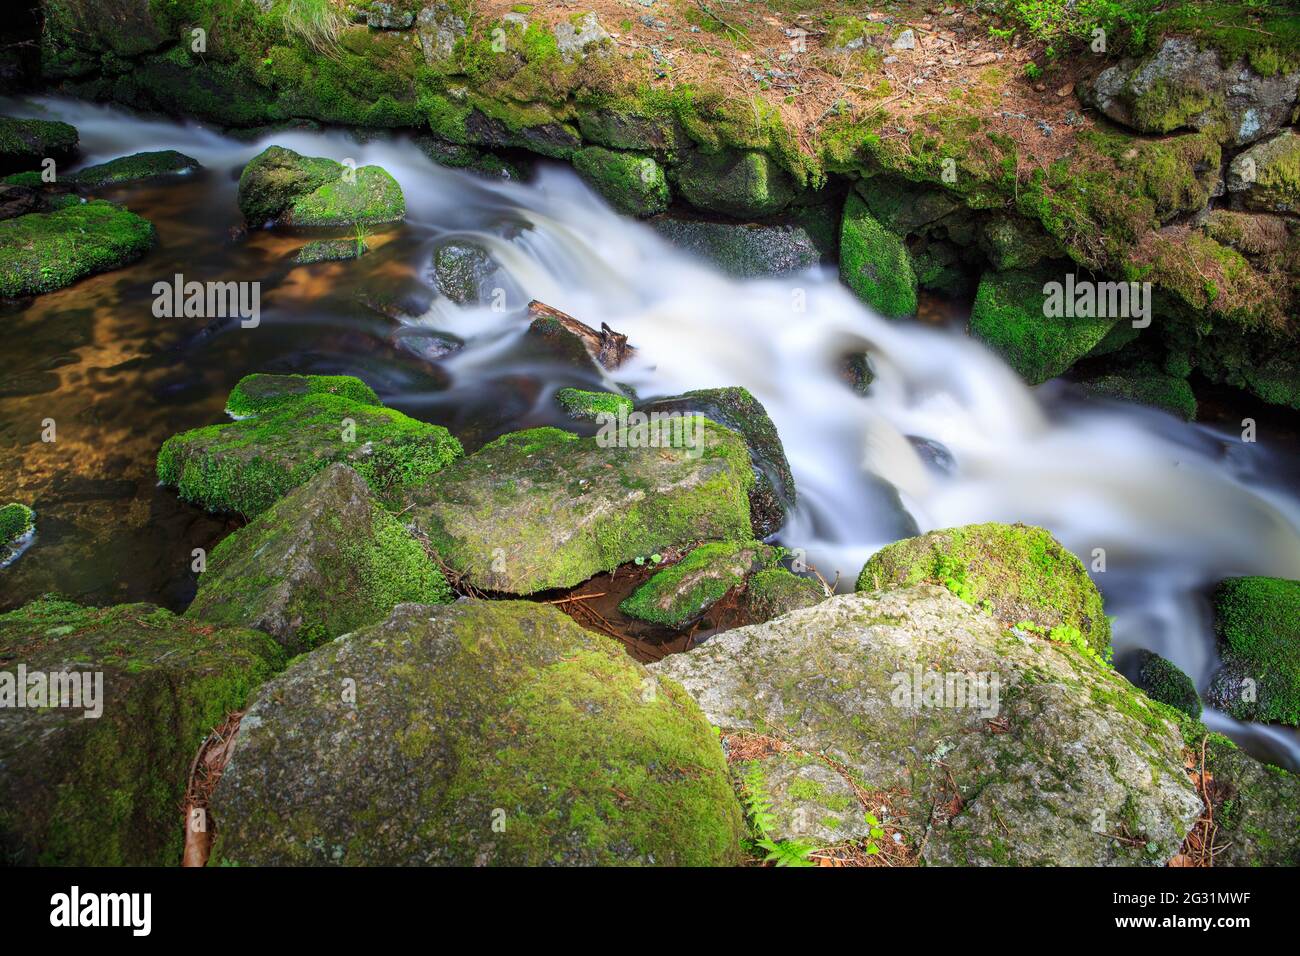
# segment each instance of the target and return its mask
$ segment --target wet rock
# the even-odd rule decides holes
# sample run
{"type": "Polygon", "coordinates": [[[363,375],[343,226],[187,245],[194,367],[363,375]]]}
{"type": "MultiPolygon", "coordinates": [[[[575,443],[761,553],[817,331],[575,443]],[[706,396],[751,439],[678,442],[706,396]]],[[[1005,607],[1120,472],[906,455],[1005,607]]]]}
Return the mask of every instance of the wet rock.
{"type": "Polygon", "coordinates": [[[1195,420],[1197,412],[1197,401],[1190,385],[1185,377],[1171,375],[1149,361],[1117,366],[1099,375],[1083,379],[1081,384],[1090,391],[1115,398],[1161,409],[1189,421],[1195,420]]]}
{"type": "Polygon", "coordinates": [[[270,634],[292,656],[357,628],[380,621],[399,603],[439,604],[454,598],[446,579],[404,527],[377,502],[363,479],[347,465],[333,464],[284,497],[248,525],[223,540],[212,550],[195,599],[185,614],[189,618],[224,625],[253,628],[270,634]]]}
{"type": "Polygon", "coordinates": [[[298,265],[313,264],[324,262],[346,261],[359,258],[364,254],[367,248],[365,244],[352,239],[331,239],[327,240],[315,240],[305,245],[295,256],[293,262],[298,265]]]}
{"type": "Polygon", "coordinates": [[[32,213],[46,211],[46,206],[41,192],[36,189],[25,186],[4,184],[0,186],[0,220],[5,220],[32,213]]]}
{"type": "Polygon", "coordinates": [[[583,110],[577,121],[584,140],[610,149],[649,152],[660,156],[673,151],[688,142],[689,138],[675,118],[641,114],[611,109],[583,110]]]}
{"type": "Polygon", "coordinates": [[[1018,635],[941,588],[918,585],[870,594],[840,595],[764,624],[725,631],[690,652],[670,656],[648,669],[681,682],[712,722],[726,730],[777,728],[794,747],[833,757],[871,788],[899,789],[907,794],[896,807],[919,833],[930,827],[920,854],[930,865],[1162,865],[1177,852],[1203,807],[1184,769],[1184,741],[1176,720],[1114,672],[1068,647],[1018,635]],[[963,677],[971,696],[946,695],[947,674],[963,677]],[[1093,827],[1100,813],[1109,832],[1128,836],[1135,842],[1099,838],[1093,827]]]}
{"type": "Polygon", "coordinates": [[[1207,700],[1239,720],[1279,722],[1300,727],[1300,582],[1270,577],[1255,576],[1224,579],[1213,594],[1216,632],[1219,638],[1222,663],[1207,691],[1207,700]]]}
{"type": "Polygon", "coordinates": [[[956,461],[950,450],[941,443],[934,440],[915,436],[906,436],[908,441],[916,451],[918,456],[926,466],[936,473],[944,475],[952,475],[956,473],[956,461]]]}
{"type": "Polygon", "coordinates": [[[571,158],[576,172],[619,211],[635,216],[646,217],[664,211],[668,206],[670,195],[663,169],[652,157],[611,151],[599,146],[590,146],[577,151],[571,158]]]}
{"type": "Polygon", "coordinates": [[[239,207],[250,228],[270,223],[303,227],[371,226],[402,221],[405,216],[405,204],[401,189],[394,178],[379,166],[366,166],[353,169],[327,158],[305,157],[284,147],[270,146],[248,163],[240,176],[238,194],[239,207]]]}
{"type": "Polygon", "coordinates": [[[61,697],[58,689],[33,705],[34,684],[26,687],[26,707],[14,706],[14,682],[0,679],[0,736],[0,851],[10,864],[102,866],[142,865],[175,866],[180,861],[184,826],[180,810],[194,754],[211,729],[245,704],[248,692],[284,665],[283,654],[270,637],[255,631],[197,624],[145,603],[93,609],[57,599],[43,599],[0,617],[0,655],[8,678],[21,667],[48,680],[65,674],[75,676],[78,693],[85,690],[88,676],[94,701],[69,693],[67,706],[46,706],[61,697]]]}
{"type": "MultiPolygon", "coordinates": [[[[1275,767],[1262,764],[1219,734],[1203,734],[1205,740],[1207,786],[1214,804],[1214,821],[1216,829],[1215,866],[1300,866],[1300,830],[1294,823],[1300,816],[1300,776],[1275,767]]],[[[1199,739],[1192,742],[1194,750],[1198,750],[1199,739]]]]}
{"type": "Polygon", "coordinates": [[[858,592],[929,582],[942,584],[969,603],[987,607],[1008,628],[1028,622],[1048,633],[1060,628],[1055,640],[1071,640],[1071,630],[1099,656],[1109,655],[1110,629],[1100,594],[1078,558],[1060,545],[1045,529],[1030,526],[989,523],[935,531],[887,545],[866,562],[856,582],[858,592]]]}
{"type": "Polygon", "coordinates": [[[563,388],[556,392],[555,398],[557,403],[572,419],[586,421],[595,421],[602,416],[611,416],[616,417],[620,414],[626,415],[634,409],[632,400],[623,395],[607,392],[588,391],[572,388],[563,388]]]}
{"type": "Polygon", "coordinates": [[[459,305],[467,305],[479,302],[484,285],[495,271],[496,267],[486,250],[474,243],[462,241],[453,241],[440,246],[434,253],[432,265],[437,288],[442,295],[459,305]]]}
{"type": "Polygon", "coordinates": [[[776,752],[758,759],[740,761],[733,765],[733,775],[739,787],[764,798],[770,803],[772,818],[768,831],[770,840],[779,841],[793,840],[823,845],[869,837],[871,828],[865,817],[865,811],[851,783],[815,757],[791,752],[776,752]]]}
{"type": "Polygon", "coordinates": [[[69,285],[85,276],[122,267],[142,257],[156,242],[156,231],[149,221],[116,205],[101,200],[69,206],[49,213],[33,213],[0,221],[0,296],[16,297],[52,291],[69,285]]]}
{"type": "Polygon", "coordinates": [[[552,158],[567,159],[583,144],[576,130],[569,124],[557,121],[542,121],[515,128],[474,108],[465,121],[466,137],[473,144],[497,149],[504,148],[519,148],[552,158]]]}
{"type": "Polygon", "coordinates": [[[1201,702],[1192,679],[1173,663],[1153,652],[1142,650],[1137,655],[1135,684],[1154,700],[1167,704],[1195,719],[1199,718],[1202,710],[1201,702]]]}
{"type": "Polygon", "coordinates": [[[711,262],[730,275],[741,278],[787,274],[813,266],[834,253],[833,227],[830,233],[801,217],[796,221],[777,223],[720,223],[668,215],[650,220],[657,232],[675,246],[711,262]]]}
{"type": "Polygon", "coordinates": [[[650,676],[615,643],[585,630],[553,608],[515,601],[465,601],[446,606],[400,605],[387,620],[330,643],[301,659],[259,693],[242,723],[231,760],[212,797],[212,810],[220,826],[211,862],[253,865],[725,865],[739,862],[744,825],[716,736],[686,694],[674,682],[650,676]],[[340,674],[356,682],[354,698],[339,693],[340,674]]]}
{"type": "Polygon", "coordinates": [[[461,350],[465,344],[464,340],[450,333],[420,326],[401,326],[392,333],[392,343],[428,361],[438,361],[461,350]]]}
{"type": "Polygon", "coordinates": [[[57,162],[66,161],[75,154],[79,141],[79,134],[73,126],[60,122],[32,119],[23,119],[0,116],[0,173],[39,169],[45,159],[53,159],[57,162]]]}
{"type": "Polygon", "coordinates": [[[742,219],[759,218],[774,215],[786,207],[796,194],[792,178],[764,153],[755,151],[708,154],[696,151],[690,154],[672,171],[681,193],[695,208],[713,211],[742,219]]]}
{"type": "Polygon", "coordinates": [[[487,151],[471,146],[453,143],[431,135],[414,137],[413,141],[427,157],[437,164],[451,168],[462,169],[479,174],[488,178],[521,181],[524,177],[524,171],[518,163],[509,161],[487,151]]]}
{"type": "Polygon", "coordinates": [[[901,237],[883,226],[870,212],[862,198],[855,192],[851,192],[845,204],[840,241],[840,274],[845,283],[865,302],[887,317],[896,317],[914,314],[917,306],[916,292],[917,282],[910,255],[901,237]]]}
{"type": "Polygon", "coordinates": [[[1265,212],[1295,214],[1300,213],[1300,135],[1288,128],[1267,140],[1258,143],[1236,156],[1228,167],[1227,188],[1230,194],[1238,198],[1246,208],[1265,212]]]}
{"type": "Polygon", "coordinates": [[[550,588],[570,587],[641,556],[711,541],[745,541],[750,537],[747,493],[753,480],[745,444],[737,434],[697,418],[687,418],[677,431],[608,427],[590,439],[549,427],[509,433],[408,491],[404,519],[423,536],[445,565],[478,589],[523,595],[550,588]]]}
{"type": "Polygon", "coordinates": [[[758,542],[743,542],[709,543],[692,550],[676,563],[654,574],[618,606],[626,616],[676,629],[683,629],[700,618],[733,588],[742,584],[751,572],[772,567],[780,552],[758,542]]]}
{"type": "Polygon", "coordinates": [[[73,178],[77,185],[89,188],[95,188],[127,182],[135,182],[170,176],[179,176],[192,174],[201,168],[198,161],[175,150],[141,152],[84,168],[76,173],[73,178]]]}

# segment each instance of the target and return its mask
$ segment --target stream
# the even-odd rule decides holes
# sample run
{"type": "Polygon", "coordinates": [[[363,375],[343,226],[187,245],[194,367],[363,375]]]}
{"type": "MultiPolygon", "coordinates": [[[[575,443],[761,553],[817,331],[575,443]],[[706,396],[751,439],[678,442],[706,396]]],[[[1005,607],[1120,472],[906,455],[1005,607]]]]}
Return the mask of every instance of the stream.
{"type": "MultiPolygon", "coordinates": [[[[171,433],[223,420],[224,397],[240,376],[254,371],[355,374],[370,383],[388,406],[450,428],[471,450],[500,433],[531,425],[567,424],[551,398],[561,386],[611,388],[614,382],[538,357],[522,340],[530,298],[626,334],[638,355],[613,376],[645,399],[696,388],[744,385],[765,405],[781,436],[798,485],[799,505],[778,538],[846,591],[873,550],[916,532],[989,520],[1043,525],[1089,566],[1102,548],[1106,569],[1093,574],[1112,616],[1115,657],[1146,647],[1176,662],[1204,689],[1217,665],[1208,592],[1223,577],[1250,573],[1300,579],[1300,452],[1261,423],[1259,442],[1246,443],[1234,422],[1188,424],[1153,409],[1095,398],[1063,380],[1029,390],[1001,360],[962,333],[960,315],[944,326],[884,320],[855,298],[826,266],[772,279],[736,280],[670,247],[647,225],[616,215],[566,167],[544,164],[529,184],[491,180],[436,166],[408,139],[381,137],[362,143],[341,132],[281,132],[251,141],[75,101],[36,98],[3,105],[13,115],[60,119],[79,128],[84,166],[142,150],[178,149],[205,167],[183,179],[114,187],[100,192],[155,222],[160,244],[136,264],[8,308],[0,364],[0,499],[29,502],[38,512],[37,538],[21,558],[0,572],[0,610],[15,607],[49,590],[86,603],[149,601],[179,610],[194,596],[191,549],[209,548],[238,524],[182,503],[152,476],[156,450],[171,433]],[[382,165],[401,183],[409,209],[405,225],[373,233],[368,254],[354,262],[291,268],[304,236],[258,231],[237,239],[236,185],[242,165],[272,142],[308,155],[382,165]],[[152,287],[180,272],[189,281],[261,281],[261,324],[256,328],[154,317],[152,287]],[[439,244],[464,239],[486,248],[499,268],[487,284],[503,291],[496,303],[460,306],[436,294],[429,263],[439,244]],[[866,397],[856,394],[836,372],[846,352],[868,350],[876,377],[866,397]],[[452,355],[433,357],[448,333],[466,344],[452,355]],[[57,441],[40,440],[47,418],[57,423],[57,441]]],[[[1300,771],[1300,735],[1284,727],[1243,725],[1208,709],[1204,721],[1264,759],[1300,771]]]]}

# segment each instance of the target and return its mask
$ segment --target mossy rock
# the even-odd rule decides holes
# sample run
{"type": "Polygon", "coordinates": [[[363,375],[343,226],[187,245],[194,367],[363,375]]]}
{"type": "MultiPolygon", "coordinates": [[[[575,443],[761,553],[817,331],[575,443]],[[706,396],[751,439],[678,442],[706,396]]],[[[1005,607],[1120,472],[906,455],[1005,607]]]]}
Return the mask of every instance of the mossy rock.
{"type": "Polygon", "coordinates": [[[271,411],[287,403],[291,403],[310,395],[326,394],[337,395],[363,405],[378,406],[382,404],[372,388],[357,377],[345,375],[313,375],[254,373],[240,379],[230,393],[226,405],[226,412],[234,418],[247,418],[271,411]]]}
{"type": "Polygon", "coordinates": [[[447,298],[460,305],[469,305],[479,301],[483,285],[496,268],[486,249],[472,242],[455,241],[440,245],[433,255],[432,266],[438,290],[447,298]]]}
{"type": "Polygon", "coordinates": [[[1300,582],[1280,578],[1254,576],[1225,579],[1214,591],[1215,627],[1221,643],[1222,668],[1213,680],[1207,696],[1216,705],[1240,720],[1273,721],[1300,727],[1300,582]]]}
{"type": "Polygon", "coordinates": [[[9,701],[0,712],[0,853],[7,862],[29,865],[123,866],[128,865],[174,866],[180,862],[184,832],[182,808],[191,763],[204,738],[232,712],[243,708],[251,690],[284,665],[283,653],[270,637],[255,631],[200,624],[144,603],[97,609],[47,597],[0,617],[0,652],[8,672],[23,664],[29,674],[102,673],[102,716],[86,720],[85,709],[36,706],[16,708],[9,701]]]}
{"type": "Polygon", "coordinates": [[[765,153],[749,151],[713,153],[693,152],[673,169],[675,180],[683,196],[696,208],[726,214],[740,219],[759,218],[774,215],[786,207],[795,196],[795,184],[789,175],[765,153]]]}
{"type": "Polygon", "coordinates": [[[1083,387],[1101,394],[1162,409],[1188,421],[1195,420],[1198,407],[1196,398],[1187,379],[1166,373],[1152,363],[1138,363],[1082,381],[1083,387]]]}
{"type": "Polygon", "coordinates": [[[305,265],[329,262],[347,261],[360,258],[367,250],[366,242],[356,239],[324,239],[310,242],[303,246],[293,259],[295,265],[305,265]]]}
{"type": "Polygon", "coordinates": [[[1019,216],[995,213],[982,223],[979,235],[979,246],[995,270],[1020,269],[1033,268],[1045,259],[1059,258],[1064,253],[1059,244],[1036,223],[1019,216]]]}
{"type": "Polygon", "coordinates": [[[634,406],[632,400],[620,394],[597,391],[590,391],[573,388],[562,388],[555,393],[555,400],[568,416],[576,420],[595,421],[601,416],[615,416],[631,412],[634,406]]]}
{"type": "Polygon", "coordinates": [[[792,751],[772,753],[757,759],[735,761],[732,765],[733,779],[737,787],[750,801],[757,800],[770,806],[771,819],[765,823],[766,838],[776,841],[798,841],[820,846],[870,837],[871,826],[866,821],[865,810],[851,782],[815,757],[792,751]]]}
{"type": "Polygon", "coordinates": [[[911,257],[901,237],[885,228],[869,211],[866,204],[856,192],[851,192],[846,200],[840,238],[840,276],[859,298],[888,318],[914,314],[917,306],[917,281],[911,257]]]}
{"type": "Polygon", "coordinates": [[[612,151],[598,146],[590,146],[577,151],[572,158],[573,167],[585,181],[619,211],[638,217],[648,217],[664,211],[669,205],[670,193],[663,169],[652,157],[612,151]]]}
{"type": "Polygon", "coordinates": [[[400,222],[405,218],[405,201],[400,187],[389,173],[376,165],[353,169],[328,158],[306,157],[283,147],[271,146],[250,161],[241,173],[238,194],[239,208],[250,226],[260,226],[269,222],[302,227],[366,226],[400,222]]]}
{"type": "Polygon", "coordinates": [[[970,332],[999,353],[1029,385],[1037,385],[1064,372],[1101,342],[1118,320],[1113,317],[1050,317],[1045,314],[1046,286],[1050,282],[1064,283],[1065,274],[1044,268],[1037,270],[1011,270],[1003,272],[986,272],[980,282],[970,319],[970,332]]]}
{"type": "Polygon", "coordinates": [[[1190,677],[1173,663],[1155,653],[1143,650],[1139,653],[1137,685],[1153,699],[1169,705],[1195,719],[1200,717],[1202,706],[1194,684],[1190,677]]]}
{"type": "Polygon", "coordinates": [[[1202,754],[1201,740],[1204,739],[1205,766],[1213,802],[1216,831],[1215,866],[1300,866],[1300,828],[1295,825],[1300,816],[1300,776],[1282,769],[1262,764],[1220,734],[1206,732],[1202,726],[1197,736],[1184,731],[1194,760],[1202,754]]]}
{"type": "Polygon", "coordinates": [[[331,642],[299,660],[257,696],[242,724],[230,763],[212,797],[212,810],[220,825],[210,865],[730,865],[740,862],[744,825],[718,740],[692,700],[672,681],[651,676],[610,640],[587,632],[554,608],[519,601],[464,601],[446,606],[400,605],[387,620],[331,642]],[[340,674],[355,680],[356,695],[340,694],[340,674]]]}
{"type": "Polygon", "coordinates": [[[713,542],[693,549],[674,565],[659,571],[641,585],[619,605],[619,610],[630,617],[681,630],[697,620],[732,589],[742,584],[751,572],[774,566],[780,551],[757,542],[713,542]]]}
{"type": "Polygon", "coordinates": [[[989,607],[997,618],[1009,627],[1028,621],[1048,631],[1063,626],[1077,629],[1096,654],[1107,657],[1110,647],[1110,624],[1104,612],[1102,597],[1078,558],[1063,547],[1048,531],[1034,526],[988,523],[934,531],[890,544],[874,554],[863,567],[856,584],[857,591],[872,591],[885,587],[909,586],[923,581],[942,584],[969,603],[989,607]]]}
{"type": "Polygon", "coordinates": [[[357,628],[383,619],[397,603],[438,604],[455,599],[445,577],[407,530],[376,501],[363,479],[347,465],[333,464],[274,504],[248,525],[223,540],[212,551],[187,617],[224,625],[248,627],[270,633],[292,656],[357,628]]]}
{"type": "Polygon", "coordinates": [[[156,239],[156,231],[149,221],[114,204],[102,200],[68,206],[49,213],[33,213],[0,222],[0,296],[18,297],[53,291],[69,285],[86,276],[122,267],[140,258],[152,247],[156,239]]]}
{"type": "Polygon", "coordinates": [[[76,152],[80,136],[75,127],[63,122],[5,117],[0,116],[0,173],[40,167],[44,159],[66,160],[76,152]]]}
{"type": "Polygon", "coordinates": [[[176,487],[182,499],[194,502],[207,509],[255,516],[333,462],[350,463],[383,500],[394,500],[406,487],[420,483],[464,453],[460,444],[445,428],[411,419],[396,410],[355,402],[339,394],[318,393],[278,405],[263,415],[226,424],[203,427],[172,436],[162,446],[155,466],[162,484],[176,487]]]}
{"type": "Polygon", "coordinates": [[[827,597],[823,589],[816,581],[794,574],[782,567],[777,567],[760,570],[751,575],[746,583],[745,608],[751,623],[760,623],[774,619],[790,612],[818,604],[827,597]]]}
{"type": "Polygon", "coordinates": [[[745,442],[737,434],[697,416],[683,420],[683,441],[666,434],[662,445],[647,446],[641,433],[611,425],[590,439],[552,428],[537,428],[505,435],[423,483],[410,486],[404,518],[427,539],[442,561],[478,589],[523,595],[550,588],[570,587],[640,556],[710,541],[743,541],[751,538],[747,494],[754,481],[745,442]]]}
{"type": "Polygon", "coordinates": [[[95,188],[127,182],[142,181],[161,177],[187,175],[196,172],[200,167],[199,161],[174,150],[165,150],[137,153],[85,168],[77,172],[73,178],[77,185],[89,188],[95,188]]]}
{"type": "Polygon", "coordinates": [[[781,275],[806,269],[834,256],[837,245],[835,236],[837,225],[829,221],[825,207],[806,207],[783,216],[780,221],[757,223],[715,222],[669,215],[653,218],[650,225],[673,246],[712,263],[728,274],[740,278],[781,275]]]}
{"type": "Polygon", "coordinates": [[[29,507],[20,503],[12,502],[0,508],[0,569],[14,559],[23,543],[35,530],[35,512],[29,507]]]}
{"type": "Polygon", "coordinates": [[[1271,138],[1253,146],[1233,159],[1227,178],[1227,187],[1230,193],[1239,197],[1246,208],[1265,212],[1291,214],[1300,213],[1300,134],[1287,128],[1271,138]]]}

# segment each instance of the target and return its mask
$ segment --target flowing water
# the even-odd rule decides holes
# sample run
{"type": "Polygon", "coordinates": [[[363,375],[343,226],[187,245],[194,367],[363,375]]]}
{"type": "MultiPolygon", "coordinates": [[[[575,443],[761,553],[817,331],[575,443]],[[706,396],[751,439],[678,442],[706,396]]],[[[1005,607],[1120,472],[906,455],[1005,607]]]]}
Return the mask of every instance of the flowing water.
{"type": "MultiPolygon", "coordinates": [[[[156,222],[160,245],[140,262],[18,306],[2,317],[7,343],[0,359],[0,499],[29,501],[41,515],[36,543],[0,574],[0,607],[11,607],[51,589],[84,601],[148,600],[181,609],[193,595],[190,549],[210,546],[236,524],[180,503],[153,481],[152,463],[160,442],[176,431],[221,420],[225,393],[249,371],[346,372],[364,377],[390,406],[451,428],[470,448],[506,430],[561,421],[550,397],[558,387],[602,383],[530,352],[523,340],[528,299],[537,298],[594,325],[607,322],[640,350],[615,376],[646,398],[697,388],[743,385],[762,401],[779,429],[796,478],[800,503],[778,539],[848,589],[865,559],[882,544],[922,530],[986,521],[1020,521],[1045,526],[1089,564],[1104,550],[1106,570],[1093,573],[1113,617],[1116,657],[1143,646],[1172,659],[1204,688],[1216,664],[1207,590],[1223,576],[1255,573],[1300,579],[1300,455],[1264,428],[1257,443],[1242,442],[1240,430],[1185,423],[1147,408],[1091,399],[1061,381],[1031,391],[997,358],[956,329],[882,320],[854,298],[825,267],[768,280],[733,280],[669,247],[648,227],[614,214],[565,167],[543,167],[529,184],[487,180],[433,165],[409,140],[384,138],[361,143],[341,133],[289,132],[249,141],[76,102],[41,98],[14,105],[13,113],[63,119],[81,130],[84,165],[138,150],[175,148],[200,160],[205,170],[186,180],[117,188],[105,194],[156,222]],[[371,237],[371,252],[358,261],[293,269],[287,264],[303,238],[262,232],[234,240],[237,172],[271,142],[309,154],[383,165],[399,180],[408,201],[407,223],[371,237]],[[189,280],[261,281],[261,326],[153,317],[153,284],[179,273],[189,280]],[[499,268],[486,285],[504,291],[495,302],[463,308],[436,294],[428,268],[436,246],[459,238],[486,247],[499,268]],[[846,352],[868,350],[876,377],[866,397],[854,393],[836,373],[846,352]],[[466,343],[458,352],[438,359],[434,347],[448,333],[466,343]],[[57,442],[41,442],[42,422],[57,423],[57,442]]],[[[1212,711],[1206,721],[1272,761],[1300,770],[1300,737],[1285,728],[1240,725],[1212,711]]]]}

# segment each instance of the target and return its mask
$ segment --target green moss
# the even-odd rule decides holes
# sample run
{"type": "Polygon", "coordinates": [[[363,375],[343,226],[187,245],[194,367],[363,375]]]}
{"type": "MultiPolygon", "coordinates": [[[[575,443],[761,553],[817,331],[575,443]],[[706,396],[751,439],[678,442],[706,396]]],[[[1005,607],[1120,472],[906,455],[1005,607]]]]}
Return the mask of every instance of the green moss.
{"type": "Polygon", "coordinates": [[[1137,682],[1138,686],[1152,698],[1173,707],[1194,719],[1200,718],[1202,706],[1194,684],[1189,676],[1171,662],[1154,653],[1143,651],[1137,682]]]}
{"type": "Polygon", "coordinates": [[[612,151],[596,145],[576,151],[572,158],[575,170],[616,208],[628,214],[645,217],[664,211],[669,203],[669,191],[662,167],[651,157],[612,151]]]}
{"type": "Polygon", "coordinates": [[[1197,413],[1197,401],[1185,376],[1168,375],[1152,363],[1139,363],[1087,380],[1083,384],[1091,390],[1125,400],[1147,405],[1168,411],[1188,421],[1194,420],[1197,413]]]}
{"type": "Polygon", "coordinates": [[[349,176],[348,167],[329,159],[303,156],[282,147],[271,146],[248,163],[241,174],[238,193],[240,209],[248,223],[255,225],[278,221],[300,226],[336,226],[398,222],[405,216],[405,204],[400,187],[386,171],[374,166],[359,167],[349,176]]]}
{"type": "Polygon", "coordinates": [[[781,211],[795,196],[795,187],[789,176],[767,154],[755,151],[726,151],[717,153],[693,152],[672,170],[678,186],[685,198],[694,206],[743,219],[769,216],[781,211]]]}
{"type": "Polygon", "coordinates": [[[313,191],[295,198],[285,215],[287,223],[301,227],[330,227],[385,224],[403,221],[406,211],[404,197],[398,183],[387,171],[375,166],[366,166],[356,169],[354,182],[338,179],[324,184],[313,191]]]}
{"type": "Polygon", "coordinates": [[[677,563],[655,574],[619,604],[619,610],[628,616],[674,628],[681,628],[698,618],[729,591],[740,584],[751,571],[773,565],[779,552],[758,542],[728,542],[703,545],[691,551],[677,563]]]}
{"type": "Polygon", "coordinates": [[[761,569],[750,576],[746,585],[746,610],[751,623],[761,623],[798,609],[813,606],[825,599],[825,591],[816,581],[793,574],[782,567],[761,569]]]}
{"type": "Polygon", "coordinates": [[[63,288],[89,275],[121,267],[143,256],[155,244],[156,231],[150,222],[116,205],[101,200],[66,207],[50,213],[33,213],[0,222],[0,295],[13,297],[37,294],[63,288]]]}
{"type": "Polygon", "coordinates": [[[1077,629],[1090,648],[1105,658],[1110,654],[1110,624],[1104,613],[1102,598],[1079,559],[1061,546],[1045,529],[1030,526],[989,523],[936,531],[890,544],[873,555],[864,566],[855,586],[858,591],[915,584],[926,581],[942,584],[969,603],[989,606],[1003,623],[1011,627],[1026,620],[1048,631],[1061,626],[1077,629]]]}
{"type": "Polygon", "coordinates": [[[916,290],[917,282],[911,258],[901,238],[883,227],[868,210],[865,202],[855,192],[849,194],[845,204],[840,241],[840,274],[845,283],[864,301],[889,318],[914,314],[917,306],[916,290]]]}
{"type": "Polygon", "coordinates": [[[572,388],[563,388],[556,392],[555,397],[556,401],[570,417],[581,420],[593,420],[602,415],[616,416],[621,412],[631,412],[634,402],[622,395],[606,392],[588,391],[572,388]]]}
{"type": "Polygon", "coordinates": [[[77,148],[79,138],[77,130],[71,125],[60,122],[32,119],[23,119],[0,116],[0,169],[39,167],[43,159],[65,157],[77,148]]]}
{"type": "Polygon", "coordinates": [[[9,503],[0,508],[0,553],[17,539],[27,534],[34,528],[35,512],[30,508],[20,503],[9,503]]]}
{"type": "Polygon", "coordinates": [[[199,161],[173,150],[152,152],[142,152],[118,158],[108,162],[84,168],[76,173],[74,179],[78,185],[92,188],[171,175],[190,174],[199,168],[199,161]]]}
{"type": "Polygon", "coordinates": [[[373,390],[357,377],[343,375],[309,375],[253,373],[240,379],[227,399],[226,410],[232,417],[243,418],[262,414],[309,395],[334,394],[363,405],[378,406],[382,404],[373,390]]]}
{"type": "Polygon", "coordinates": [[[38,171],[28,171],[24,172],[13,173],[0,178],[0,183],[7,185],[16,185],[34,188],[43,188],[46,184],[42,177],[42,173],[38,171]]]}
{"type": "Polygon", "coordinates": [[[1227,701],[1231,714],[1241,719],[1300,724],[1300,582],[1270,577],[1238,577],[1222,581],[1214,595],[1216,630],[1221,640],[1224,666],[1237,677],[1255,680],[1257,700],[1251,701],[1233,697],[1227,701]]]}

